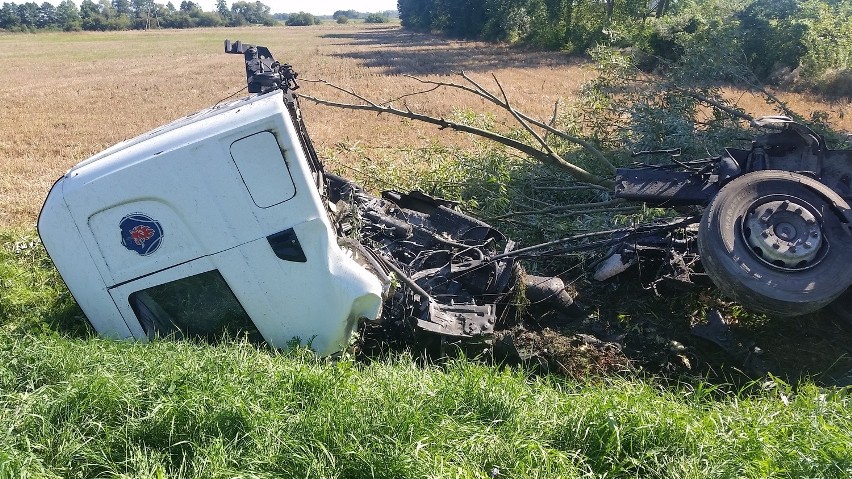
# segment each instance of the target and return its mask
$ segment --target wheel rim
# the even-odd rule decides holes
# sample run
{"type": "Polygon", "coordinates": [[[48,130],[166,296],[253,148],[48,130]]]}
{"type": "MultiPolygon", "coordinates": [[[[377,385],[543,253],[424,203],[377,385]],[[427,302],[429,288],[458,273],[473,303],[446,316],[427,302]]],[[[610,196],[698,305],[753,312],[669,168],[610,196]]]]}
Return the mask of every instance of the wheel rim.
{"type": "Polygon", "coordinates": [[[800,271],[814,267],[824,259],[829,249],[829,244],[822,230],[822,218],[818,209],[803,199],[784,195],[774,195],[758,199],[751,205],[742,221],[741,232],[752,256],[774,269],[786,271],[800,271]]]}

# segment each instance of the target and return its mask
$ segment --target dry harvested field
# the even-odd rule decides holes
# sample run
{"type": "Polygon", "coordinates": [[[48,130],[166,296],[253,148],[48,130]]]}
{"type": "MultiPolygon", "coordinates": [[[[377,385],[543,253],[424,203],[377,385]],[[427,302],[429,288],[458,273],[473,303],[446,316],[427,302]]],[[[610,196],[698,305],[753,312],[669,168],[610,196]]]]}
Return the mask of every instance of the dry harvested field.
{"type": "MultiPolygon", "coordinates": [[[[483,44],[451,42],[401,32],[398,28],[335,25],[293,28],[213,29],[180,31],[11,35],[0,36],[0,103],[3,109],[0,132],[2,226],[34,224],[41,203],[53,181],[73,165],[105,147],[212,104],[237,92],[246,84],[242,58],[223,54],[222,41],[226,38],[267,45],[279,60],[290,62],[304,79],[324,79],[378,98],[391,98],[418,88],[399,74],[434,76],[464,69],[481,78],[494,71],[504,80],[517,102],[541,107],[530,110],[545,117],[558,97],[574,90],[584,81],[584,71],[563,55],[515,52],[503,47],[483,44]]],[[[439,135],[433,130],[403,127],[398,120],[304,104],[305,114],[318,149],[324,152],[381,149],[398,146],[408,148],[426,145],[439,135]]],[[[440,116],[464,105],[457,97],[434,95],[409,102],[410,107],[440,116]]],[[[331,98],[335,94],[317,85],[305,83],[302,91],[331,98]]]]}
{"type": "MultiPolygon", "coordinates": [[[[462,69],[481,82],[489,82],[491,73],[500,78],[515,106],[531,115],[547,119],[557,99],[571,100],[592,73],[581,61],[557,52],[529,52],[499,45],[453,41],[404,32],[395,26],[331,25],[308,27],[256,28],[142,32],[0,34],[0,228],[33,226],[42,201],[53,181],[76,163],[107,146],[217,102],[236,93],[245,83],[242,59],[221,52],[225,37],[268,46],[279,60],[290,62],[304,79],[323,79],[386,101],[423,88],[402,75],[437,79],[462,69]]],[[[436,143],[464,145],[464,137],[395,119],[305,104],[307,124],[321,153],[330,158],[331,169],[345,170],[348,163],[410,161],[410,152],[436,143]]],[[[452,92],[406,98],[407,107],[443,117],[458,109],[487,110],[487,105],[452,92]]],[[[852,113],[847,106],[816,102],[803,95],[783,95],[799,111],[825,110],[836,127],[852,130],[852,113]]],[[[731,92],[752,113],[772,113],[761,100],[731,92]]],[[[304,83],[303,93],[339,100],[342,96],[318,84],[304,83]]]]}

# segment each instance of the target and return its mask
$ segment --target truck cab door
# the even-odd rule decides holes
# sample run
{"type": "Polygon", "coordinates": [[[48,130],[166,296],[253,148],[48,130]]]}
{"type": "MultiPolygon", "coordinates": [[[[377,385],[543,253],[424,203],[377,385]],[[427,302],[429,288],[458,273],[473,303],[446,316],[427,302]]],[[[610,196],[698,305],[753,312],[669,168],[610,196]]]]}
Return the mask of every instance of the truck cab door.
{"type": "Polygon", "coordinates": [[[380,287],[377,279],[368,273],[334,243],[330,243],[325,225],[317,220],[302,223],[283,233],[254,241],[111,288],[110,293],[133,335],[140,340],[168,336],[200,338],[215,341],[225,337],[245,336],[254,341],[263,341],[275,347],[306,346],[323,355],[344,349],[359,318],[376,318],[381,306],[380,287]]]}

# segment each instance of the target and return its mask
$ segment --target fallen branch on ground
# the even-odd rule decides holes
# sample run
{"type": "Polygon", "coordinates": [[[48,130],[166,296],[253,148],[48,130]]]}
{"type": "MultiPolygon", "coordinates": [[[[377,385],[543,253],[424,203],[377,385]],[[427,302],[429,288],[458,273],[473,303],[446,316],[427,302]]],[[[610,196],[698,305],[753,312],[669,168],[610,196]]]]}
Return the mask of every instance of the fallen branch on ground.
{"type": "Polygon", "coordinates": [[[578,181],[602,187],[611,190],[615,185],[611,179],[596,175],[577,165],[566,160],[556,152],[532,126],[537,126],[572,143],[579,145],[596,157],[609,172],[614,173],[615,168],[597,148],[587,141],[567,135],[551,126],[531,118],[519,112],[509,104],[508,97],[496,77],[494,78],[502,94],[502,99],[489,92],[463,74],[476,88],[449,83],[444,84],[417,79],[424,83],[432,84],[434,88],[421,92],[405,95],[410,96],[429,92],[441,87],[459,88],[487,99],[509,112],[513,117],[538,143],[539,148],[491,131],[415,112],[407,108],[404,110],[393,107],[390,102],[377,103],[356,92],[323,80],[302,80],[326,85],[355,98],[362,103],[346,103],[327,100],[304,94],[299,96],[316,104],[354,110],[373,111],[379,114],[385,113],[435,125],[442,129],[450,129],[475,135],[504,145],[519,151],[537,160],[565,171],[578,181]]]}

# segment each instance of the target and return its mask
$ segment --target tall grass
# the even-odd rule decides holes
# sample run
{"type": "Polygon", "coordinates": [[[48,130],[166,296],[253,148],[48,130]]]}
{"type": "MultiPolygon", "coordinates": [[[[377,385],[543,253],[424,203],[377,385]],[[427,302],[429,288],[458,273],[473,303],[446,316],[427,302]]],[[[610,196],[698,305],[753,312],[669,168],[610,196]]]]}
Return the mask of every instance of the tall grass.
{"type": "Polygon", "coordinates": [[[0,341],[0,475],[7,477],[334,477],[346,478],[499,477],[848,477],[852,472],[852,399],[847,389],[826,393],[809,386],[792,393],[781,382],[770,382],[746,392],[717,395],[700,388],[664,389],[640,380],[612,379],[579,384],[552,379],[533,379],[516,370],[490,368],[459,359],[441,367],[416,365],[409,356],[363,366],[348,359],[320,360],[302,351],[275,353],[242,343],[214,346],[165,341],[144,345],[105,341],[1,334],[0,341]]]}
{"type": "Polygon", "coordinates": [[[74,334],[82,334],[89,331],[82,312],[72,298],[35,233],[19,230],[1,230],[0,235],[0,331],[7,332],[46,333],[60,330],[74,334]]]}
{"type": "Polygon", "coordinates": [[[34,236],[8,232],[2,235],[0,256],[0,477],[333,477],[337,478],[636,477],[848,477],[852,470],[852,388],[822,389],[803,383],[795,389],[772,378],[737,391],[701,383],[664,386],[651,379],[615,377],[573,381],[551,377],[534,377],[521,370],[486,366],[462,359],[435,365],[404,355],[363,365],[347,357],[331,360],[319,359],[306,350],[278,352],[235,341],[216,345],[161,340],[148,345],[93,339],[34,236]]]}

